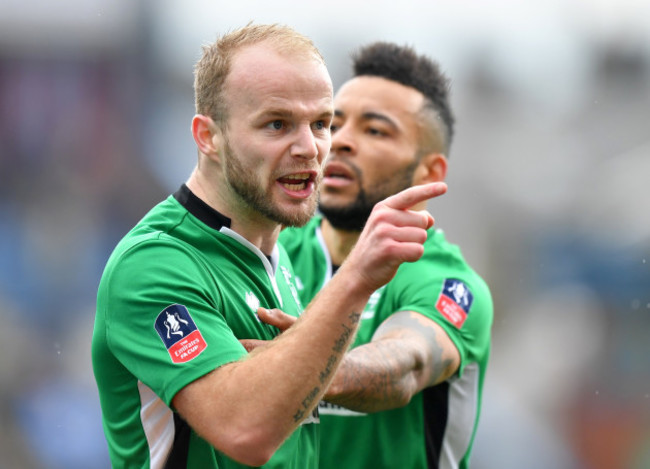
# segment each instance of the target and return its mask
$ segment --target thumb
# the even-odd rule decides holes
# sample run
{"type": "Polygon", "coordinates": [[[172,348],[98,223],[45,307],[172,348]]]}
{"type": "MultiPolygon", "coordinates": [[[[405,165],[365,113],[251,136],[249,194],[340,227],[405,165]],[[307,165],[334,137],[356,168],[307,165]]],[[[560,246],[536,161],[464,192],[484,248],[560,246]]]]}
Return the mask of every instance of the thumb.
{"type": "Polygon", "coordinates": [[[434,226],[435,220],[428,210],[421,210],[417,212],[421,214],[425,219],[426,217],[426,229],[428,229],[434,226]]]}

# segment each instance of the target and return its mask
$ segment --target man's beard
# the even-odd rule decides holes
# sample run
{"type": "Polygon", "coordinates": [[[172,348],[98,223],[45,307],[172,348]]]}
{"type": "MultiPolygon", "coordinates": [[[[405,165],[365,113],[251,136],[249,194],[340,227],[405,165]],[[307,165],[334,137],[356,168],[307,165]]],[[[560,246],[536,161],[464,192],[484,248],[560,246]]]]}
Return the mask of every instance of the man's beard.
{"type": "MultiPolygon", "coordinates": [[[[300,210],[296,206],[296,210],[289,213],[274,205],[271,195],[266,193],[262,183],[255,177],[257,173],[256,168],[245,168],[238,156],[234,154],[227,138],[226,137],[224,148],[224,170],[226,179],[237,196],[251,209],[258,212],[263,216],[282,225],[289,226],[304,226],[314,214],[317,206],[317,199],[314,195],[309,199],[307,209],[300,210]]],[[[318,186],[318,180],[314,182],[316,189],[318,186]]]]}
{"type": "Polygon", "coordinates": [[[359,168],[347,162],[348,167],[356,174],[360,189],[356,199],[346,206],[325,205],[322,201],[319,202],[318,209],[333,227],[340,230],[361,232],[365,225],[375,205],[388,197],[401,191],[411,186],[414,172],[419,162],[416,161],[396,174],[392,178],[384,180],[368,191],[363,189],[363,177],[359,168]]]}

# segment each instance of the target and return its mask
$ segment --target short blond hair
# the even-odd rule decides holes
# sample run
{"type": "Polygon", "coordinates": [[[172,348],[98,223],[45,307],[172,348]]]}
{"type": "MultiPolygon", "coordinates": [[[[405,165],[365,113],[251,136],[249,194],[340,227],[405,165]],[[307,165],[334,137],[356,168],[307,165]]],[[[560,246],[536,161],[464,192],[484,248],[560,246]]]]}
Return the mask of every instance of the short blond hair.
{"type": "Polygon", "coordinates": [[[203,46],[203,52],[194,69],[194,79],[195,109],[196,113],[211,117],[218,125],[223,126],[227,120],[228,115],[226,103],[223,98],[224,84],[230,72],[232,61],[237,52],[243,48],[263,42],[267,43],[276,50],[284,54],[310,56],[319,60],[324,64],[324,58],[311,40],[288,26],[277,24],[261,24],[257,25],[250,23],[243,27],[227,33],[218,38],[214,43],[203,46]]]}

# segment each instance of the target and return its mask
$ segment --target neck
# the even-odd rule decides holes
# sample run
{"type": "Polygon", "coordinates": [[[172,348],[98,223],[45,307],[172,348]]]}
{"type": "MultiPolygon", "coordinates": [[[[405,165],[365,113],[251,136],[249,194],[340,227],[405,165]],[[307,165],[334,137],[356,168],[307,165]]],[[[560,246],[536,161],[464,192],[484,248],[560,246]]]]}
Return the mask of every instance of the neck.
{"type": "Polygon", "coordinates": [[[193,193],[211,207],[227,217],[231,220],[231,229],[236,232],[257,247],[266,256],[270,255],[277,241],[281,229],[281,225],[242,205],[232,194],[224,194],[214,188],[227,186],[223,184],[216,184],[207,180],[196,167],[186,184],[193,193]]]}
{"type": "Polygon", "coordinates": [[[360,235],[360,232],[335,229],[324,217],[321,226],[322,235],[330,255],[331,260],[334,265],[340,266],[349,254],[356,243],[360,235]]]}

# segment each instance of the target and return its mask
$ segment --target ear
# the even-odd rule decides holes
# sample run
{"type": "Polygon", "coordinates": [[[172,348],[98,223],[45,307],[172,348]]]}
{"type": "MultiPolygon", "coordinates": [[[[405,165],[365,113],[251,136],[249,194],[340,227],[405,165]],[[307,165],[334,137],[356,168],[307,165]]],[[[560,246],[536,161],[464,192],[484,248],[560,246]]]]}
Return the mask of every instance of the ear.
{"type": "Polygon", "coordinates": [[[440,182],[445,180],[448,166],[447,159],[445,155],[441,153],[430,153],[422,157],[419,164],[414,173],[414,185],[432,182],[440,182]]]}
{"type": "Polygon", "coordinates": [[[209,116],[198,114],[193,117],[191,125],[191,129],[193,137],[200,152],[209,158],[214,160],[218,160],[219,153],[222,147],[223,141],[223,136],[221,130],[209,116]]]}

